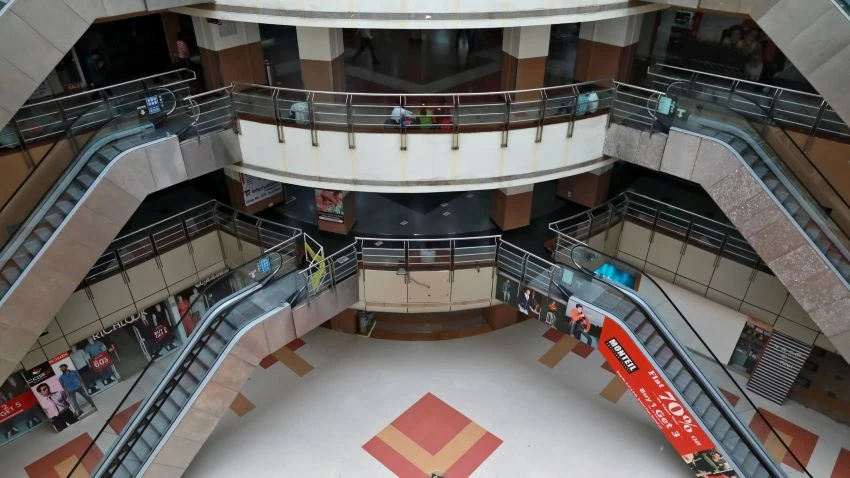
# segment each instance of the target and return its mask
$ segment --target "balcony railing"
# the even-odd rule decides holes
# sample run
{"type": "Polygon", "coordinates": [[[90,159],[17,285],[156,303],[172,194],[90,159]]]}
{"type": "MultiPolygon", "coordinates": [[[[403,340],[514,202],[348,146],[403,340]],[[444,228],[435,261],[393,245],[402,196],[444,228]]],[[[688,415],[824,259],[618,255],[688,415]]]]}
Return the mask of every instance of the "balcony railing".
{"type": "Polygon", "coordinates": [[[356,148],[355,133],[361,132],[398,134],[401,139],[401,149],[406,150],[406,135],[410,133],[448,133],[453,135],[452,148],[459,149],[458,133],[488,131],[502,131],[501,145],[507,148],[510,129],[536,128],[536,142],[542,141],[543,125],[554,123],[567,123],[567,137],[571,137],[576,119],[590,115],[606,113],[613,101],[614,84],[611,78],[538,89],[480,93],[384,94],[300,90],[236,82],[232,92],[234,109],[238,117],[276,125],[279,143],[286,142],[284,126],[311,130],[313,146],[318,146],[318,130],[325,130],[347,132],[349,149],[356,148]]]}

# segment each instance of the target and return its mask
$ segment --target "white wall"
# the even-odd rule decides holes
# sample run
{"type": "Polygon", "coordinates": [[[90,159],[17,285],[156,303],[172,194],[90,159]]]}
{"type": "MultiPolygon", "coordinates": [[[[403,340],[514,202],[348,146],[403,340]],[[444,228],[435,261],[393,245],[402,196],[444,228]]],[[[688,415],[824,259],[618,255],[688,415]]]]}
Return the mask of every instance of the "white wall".
{"type": "MultiPolygon", "coordinates": [[[[654,276],[653,278],[687,319],[722,363],[728,363],[741,332],[747,320],[747,316],[654,276]]],[[[658,307],[654,305],[667,302],[658,289],[648,279],[642,279],[638,286],[638,290],[662,317],[676,317],[676,312],[670,307],[658,307]]],[[[670,320],[668,324],[686,347],[699,351],[704,349],[684,322],[670,320]]]]}
{"type": "Polygon", "coordinates": [[[535,127],[510,131],[507,148],[501,148],[501,132],[460,133],[458,150],[451,150],[451,134],[407,134],[407,151],[400,151],[400,135],[396,133],[355,133],[356,149],[348,149],[347,132],[318,131],[318,146],[313,147],[309,130],[284,127],[285,143],[278,143],[276,126],[241,120],[239,140],[243,161],[232,169],[267,179],[311,187],[379,192],[428,192],[452,190],[491,189],[524,185],[586,172],[611,163],[611,159],[603,159],[602,151],[606,130],[606,116],[599,116],[576,121],[572,138],[567,138],[567,124],[545,125],[541,143],[535,143],[535,127]]]}

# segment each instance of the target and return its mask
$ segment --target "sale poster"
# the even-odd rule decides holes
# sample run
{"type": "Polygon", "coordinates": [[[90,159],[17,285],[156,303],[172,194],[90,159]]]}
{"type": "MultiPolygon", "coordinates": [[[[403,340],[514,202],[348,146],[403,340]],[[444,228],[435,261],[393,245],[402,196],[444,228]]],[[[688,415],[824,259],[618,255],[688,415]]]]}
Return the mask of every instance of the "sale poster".
{"type": "Polygon", "coordinates": [[[679,394],[671,387],[625,330],[615,321],[608,317],[604,317],[598,350],[615,372],[623,381],[633,395],[694,473],[698,477],[738,478],[733,468],[716,448],[713,442],[690,414],[679,394]]]}

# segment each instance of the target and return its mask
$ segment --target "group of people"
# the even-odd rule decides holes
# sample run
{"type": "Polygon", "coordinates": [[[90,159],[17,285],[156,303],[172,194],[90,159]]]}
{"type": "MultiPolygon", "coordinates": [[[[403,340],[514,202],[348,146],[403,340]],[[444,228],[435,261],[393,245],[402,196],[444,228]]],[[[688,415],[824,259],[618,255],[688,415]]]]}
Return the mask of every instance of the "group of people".
{"type": "Polygon", "coordinates": [[[427,102],[423,100],[420,105],[419,114],[417,115],[402,106],[398,106],[394,107],[390,116],[385,123],[388,126],[406,128],[412,126],[416,126],[423,129],[436,128],[447,131],[451,131],[453,122],[452,115],[452,107],[447,105],[447,101],[444,97],[440,97],[437,106],[432,108],[427,102]]]}
{"type": "Polygon", "coordinates": [[[747,60],[744,65],[744,75],[747,80],[765,83],[769,83],[775,74],[780,71],[783,58],[777,46],[754,25],[745,23],[741,25],[735,25],[724,30],[721,36],[720,44],[733,49],[747,60]]]}

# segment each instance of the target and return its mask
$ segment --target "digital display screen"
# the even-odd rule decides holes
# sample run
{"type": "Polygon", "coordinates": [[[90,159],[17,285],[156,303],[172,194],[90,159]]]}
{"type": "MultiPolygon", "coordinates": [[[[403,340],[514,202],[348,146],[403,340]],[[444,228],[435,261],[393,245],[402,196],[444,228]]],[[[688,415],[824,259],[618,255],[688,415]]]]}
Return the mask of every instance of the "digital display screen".
{"type": "Polygon", "coordinates": [[[161,98],[158,94],[154,96],[150,96],[145,99],[146,107],[149,114],[155,114],[161,112],[163,108],[163,103],[161,98]]]}
{"type": "Polygon", "coordinates": [[[271,262],[269,257],[264,257],[258,261],[258,271],[262,273],[265,273],[270,272],[271,268],[271,262]]]}

